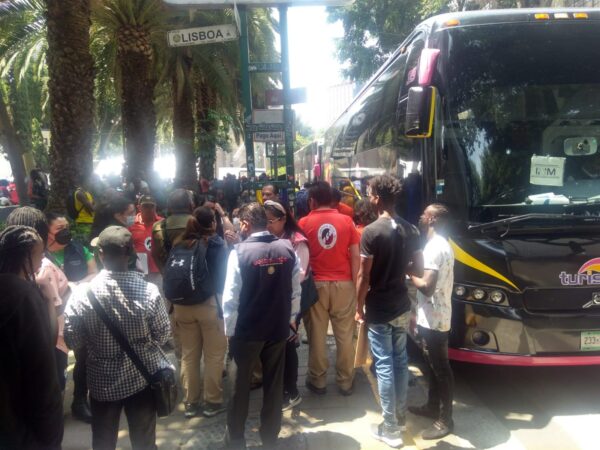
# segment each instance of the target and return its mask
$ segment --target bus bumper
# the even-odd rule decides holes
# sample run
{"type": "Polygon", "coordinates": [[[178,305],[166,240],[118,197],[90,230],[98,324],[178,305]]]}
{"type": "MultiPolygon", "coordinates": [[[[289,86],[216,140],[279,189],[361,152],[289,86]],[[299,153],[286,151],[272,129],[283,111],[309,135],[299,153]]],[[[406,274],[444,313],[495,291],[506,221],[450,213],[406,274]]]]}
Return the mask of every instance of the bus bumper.
{"type": "Polygon", "coordinates": [[[449,348],[448,353],[449,359],[457,361],[480,364],[496,365],[519,366],[583,366],[600,365],[600,355],[570,356],[535,356],[502,354],[449,348]]]}

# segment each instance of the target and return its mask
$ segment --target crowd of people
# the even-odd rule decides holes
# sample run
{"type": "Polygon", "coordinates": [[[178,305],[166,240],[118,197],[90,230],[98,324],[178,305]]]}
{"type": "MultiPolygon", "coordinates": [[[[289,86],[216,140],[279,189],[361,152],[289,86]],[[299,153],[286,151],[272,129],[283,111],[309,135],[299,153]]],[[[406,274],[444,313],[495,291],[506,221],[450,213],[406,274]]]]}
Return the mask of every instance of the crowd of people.
{"type": "Polygon", "coordinates": [[[298,375],[299,326],[306,328],[309,356],[305,387],[315,395],[327,395],[327,334],[330,321],[336,341],[335,381],[340,395],[351,396],[354,388],[354,342],[357,321],[366,325],[384,420],[371,429],[373,436],[393,447],[400,447],[407,411],[435,419],[422,437],[434,440],[452,432],[452,376],[447,352],[454,259],[445,235],[450,213],[442,204],[430,204],[421,215],[418,229],[395,212],[402,185],[395,177],[384,175],[370,179],[365,198],[356,198],[354,188],[336,190],[322,180],[299,190],[294,212],[272,184],[265,184],[253,203],[231,176],[221,195],[202,182],[198,193],[175,188],[163,206],[145,182],[137,181],[122,190],[99,188],[93,182],[76,188],[68,200],[68,214],[45,213],[33,207],[19,207],[11,213],[0,236],[0,277],[7,288],[0,304],[0,335],[6,344],[0,354],[3,370],[0,376],[0,425],[0,448],[60,448],[63,433],[62,408],[69,348],[75,354],[73,417],[91,424],[93,449],[116,448],[121,410],[126,413],[132,448],[155,449],[156,405],[153,388],[145,375],[175,368],[167,354],[172,349],[179,365],[185,417],[215,416],[226,411],[226,448],[246,448],[244,433],[251,388],[263,385],[260,433],[264,448],[274,448],[281,428],[282,411],[301,404],[298,375]],[[428,403],[420,406],[407,406],[408,377],[407,336],[411,321],[411,302],[407,287],[409,277],[416,290],[416,329],[430,370],[428,403]],[[231,372],[232,394],[227,405],[223,395],[224,372],[231,372]],[[132,351],[139,356],[143,368],[129,356],[132,351]]]}

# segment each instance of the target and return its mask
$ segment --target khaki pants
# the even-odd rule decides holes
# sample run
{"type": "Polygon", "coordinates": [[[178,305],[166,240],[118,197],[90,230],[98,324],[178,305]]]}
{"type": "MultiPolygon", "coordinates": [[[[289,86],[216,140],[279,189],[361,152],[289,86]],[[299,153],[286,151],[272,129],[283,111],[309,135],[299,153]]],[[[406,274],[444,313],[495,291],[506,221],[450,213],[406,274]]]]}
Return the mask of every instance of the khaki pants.
{"type": "Polygon", "coordinates": [[[356,309],[355,286],[352,281],[316,281],[316,285],[319,295],[319,299],[304,316],[305,325],[308,337],[309,351],[308,371],[307,378],[310,383],[319,388],[324,388],[326,384],[326,375],[329,363],[326,343],[328,324],[331,319],[334,336],[336,341],[336,381],[339,387],[346,390],[352,387],[354,371],[354,352],[353,339],[355,327],[355,315],[356,309]]]}
{"type": "Polygon", "coordinates": [[[223,319],[218,318],[216,301],[214,297],[200,304],[188,306],[180,305],[174,305],[174,316],[181,344],[182,353],[181,362],[181,381],[184,392],[184,402],[189,403],[199,403],[201,399],[201,394],[204,390],[204,401],[214,404],[223,403],[222,375],[227,344],[224,329],[223,319]],[[200,377],[200,362],[204,353],[204,377],[202,390],[200,377]]]}

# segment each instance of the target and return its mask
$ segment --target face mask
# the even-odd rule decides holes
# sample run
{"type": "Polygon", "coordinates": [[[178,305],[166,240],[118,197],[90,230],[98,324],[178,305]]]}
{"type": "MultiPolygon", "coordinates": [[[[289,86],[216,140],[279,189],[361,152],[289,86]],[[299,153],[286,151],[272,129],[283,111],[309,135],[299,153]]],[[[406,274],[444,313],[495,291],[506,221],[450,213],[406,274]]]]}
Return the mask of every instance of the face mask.
{"type": "Polygon", "coordinates": [[[128,216],[127,215],[126,220],[127,227],[131,227],[135,222],[135,216],[128,216]]]}
{"type": "Polygon", "coordinates": [[[66,228],[59,231],[55,234],[55,242],[61,245],[67,245],[71,242],[72,238],[72,237],[71,233],[69,229],[66,228]]]}

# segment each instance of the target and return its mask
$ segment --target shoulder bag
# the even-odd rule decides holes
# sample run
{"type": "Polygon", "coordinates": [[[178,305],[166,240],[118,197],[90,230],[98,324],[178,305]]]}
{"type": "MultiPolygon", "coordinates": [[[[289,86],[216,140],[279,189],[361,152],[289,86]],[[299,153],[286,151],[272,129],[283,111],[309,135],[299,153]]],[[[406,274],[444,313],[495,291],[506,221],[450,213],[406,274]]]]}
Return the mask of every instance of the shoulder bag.
{"type": "Polygon", "coordinates": [[[160,369],[152,375],[148,370],[137,354],[130,345],[127,339],[115,324],[110,319],[98,301],[91,289],[88,289],[87,294],[92,306],[117,342],[126,353],[149,384],[155,400],[157,417],[165,417],[171,414],[175,407],[178,393],[175,372],[173,369],[169,368],[160,369]]]}

